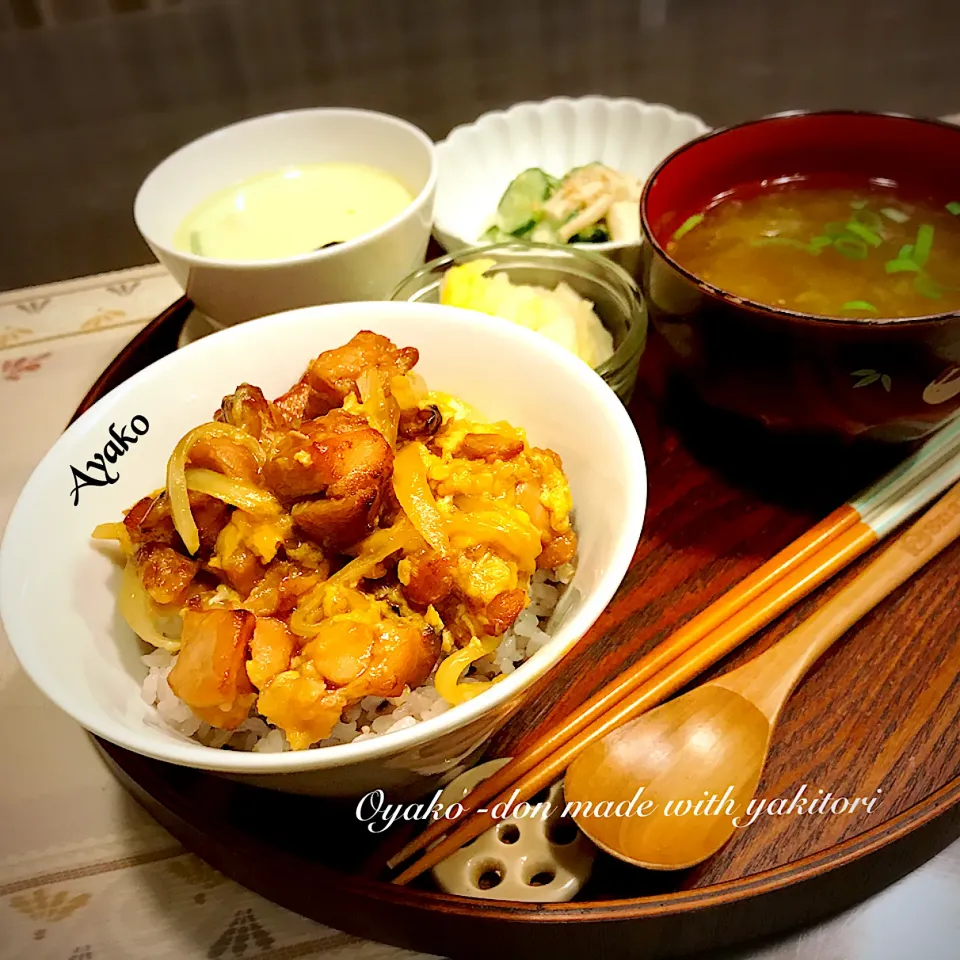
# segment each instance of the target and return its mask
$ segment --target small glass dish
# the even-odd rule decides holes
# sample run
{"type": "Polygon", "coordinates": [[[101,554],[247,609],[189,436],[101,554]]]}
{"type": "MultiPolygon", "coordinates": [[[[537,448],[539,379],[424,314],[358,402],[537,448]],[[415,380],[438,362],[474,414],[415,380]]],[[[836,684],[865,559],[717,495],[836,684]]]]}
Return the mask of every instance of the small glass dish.
{"type": "Polygon", "coordinates": [[[630,400],[636,381],[638,365],[646,344],[647,330],[647,313],[639,288],[627,273],[604,256],[580,249],[543,244],[515,242],[468,248],[432,261],[403,280],[391,295],[391,300],[439,303],[441,283],[447,270],[454,266],[482,259],[495,261],[487,274],[505,273],[513,283],[543,286],[552,289],[563,281],[580,296],[592,302],[596,314],[613,337],[614,354],[595,370],[625,404],[630,400]]]}

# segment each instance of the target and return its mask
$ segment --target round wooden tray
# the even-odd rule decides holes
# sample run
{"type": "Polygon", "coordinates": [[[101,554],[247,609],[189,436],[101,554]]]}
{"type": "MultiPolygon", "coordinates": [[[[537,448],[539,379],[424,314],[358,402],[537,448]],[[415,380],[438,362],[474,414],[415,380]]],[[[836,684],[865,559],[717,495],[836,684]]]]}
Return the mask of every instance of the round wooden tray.
{"type": "MultiPolygon", "coordinates": [[[[375,867],[405,836],[372,837],[361,829],[349,805],[246,787],[216,776],[151,761],[104,743],[99,745],[115,774],[173,835],[224,873],[285,907],[354,934],[421,951],[457,957],[585,956],[657,958],[710,949],[786,930],[848,907],[908,872],[960,835],[960,749],[955,726],[960,715],[960,542],[868,616],[818,664],[790,700],[777,732],[759,795],[792,798],[804,783],[809,797],[821,790],[848,797],[881,797],[872,813],[762,816],[702,867],[679,873],[646,873],[602,855],[589,884],[575,903],[539,906],[449,897],[424,885],[401,889],[377,879],[375,867]]],[[[604,616],[491,745],[488,756],[513,753],[544,724],[562,717],[628,664],[904,454],[904,450],[832,448],[821,442],[773,438],[748,425],[725,421],[668,388],[654,337],[645,356],[631,411],[647,455],[650,492],[646,530],[624,584],[604,616]]],[[[80,406],[78,414],[119,383],[173,349],[192,306],[184,298],[151,322],[109,366],[80,406]]],[[[758,653],[799,621],[825,595],[822,591],[765,631],[709,675],[724,671],[758,653]]]]}

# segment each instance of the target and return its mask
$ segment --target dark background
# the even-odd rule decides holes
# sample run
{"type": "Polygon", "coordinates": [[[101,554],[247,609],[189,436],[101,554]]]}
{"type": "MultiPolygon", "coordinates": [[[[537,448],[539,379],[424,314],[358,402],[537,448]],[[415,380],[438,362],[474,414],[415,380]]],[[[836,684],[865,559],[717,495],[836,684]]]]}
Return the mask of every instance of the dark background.
{"type": "Polygon", "coordinates": [[[309,105],[359,105],[403,115],[439,139],[454,125],[517,100],[592,93],[636,96],[690,110],[714,126],[789,108],[848,106],[938,115],[960,111],[960,0],[401,0],[0,0],[0,290],[113,269],[152,260],[131,222],[132,199],[143,176],[172,149],[210,129],[256,113],[309,105]]]}

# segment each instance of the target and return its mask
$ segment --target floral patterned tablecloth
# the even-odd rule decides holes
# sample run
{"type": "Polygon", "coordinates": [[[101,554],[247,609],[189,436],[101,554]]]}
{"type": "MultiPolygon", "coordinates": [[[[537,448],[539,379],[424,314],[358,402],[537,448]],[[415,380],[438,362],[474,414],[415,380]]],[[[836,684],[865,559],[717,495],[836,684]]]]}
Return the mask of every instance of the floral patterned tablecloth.
{"type": "MultiPolygon", "coordinates": [[[[292,914],[231,882],[187,852],[122,790],[105,768],[84,732],[43,698],[19,668],[0,631],[0,723],[8,733],[0,745],[0,957],[63,960],[191,960],[229,958],[275,960],[328,955],[335,960],[396,960],[417,955],[349,936],[292,914]]],[[[5,524],[18,492],[98,374],[143,324],[181,294],[162,267],[156,265],[0,295],[0,441],[0,528],[5,524]]],[[[855,910],[780,943],[729,954],[744,960],[895,960],[916,955],[928,960],[955,960],[960,953],[960,844],[956,844],[913,874],[855,910]]]]}
{"type": "MultiPolygon", "coordinates": [[[[413,956],[404,951],[360,940],[297,916],[237,886],[188,853],[115,783],[82,730],[47,701],[18,668],[5,637],[0,633],[0,723],[11,733],[0,745],[0,957],[81,960],[229,958],[294,958],[326,955],[361,960],[413,956]]],[[[0,409],[3,455],[0,464],[0,525],[4,525],[21,487],[99,373],[143,324],[182,293],[164,269],[158,265],[0,295],[0,409]]]]}

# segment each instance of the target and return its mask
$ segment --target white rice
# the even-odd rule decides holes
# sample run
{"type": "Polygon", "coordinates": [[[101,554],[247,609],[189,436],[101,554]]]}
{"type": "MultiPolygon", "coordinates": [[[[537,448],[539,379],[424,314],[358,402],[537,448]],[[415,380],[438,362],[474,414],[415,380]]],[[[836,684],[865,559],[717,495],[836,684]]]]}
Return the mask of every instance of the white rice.
{"type": "MultiPolygon", "coordinates": [[[[282,730],[270,726],[260,715],[253,713],[233,731],[220,730],[202,721],[174,694],[166,679],[176,661],[176,654],[157,648],[141,658],[148,671],[141,688],[141,696],[148,705],[155,706],[158,723],[210,747],[259,752],[280,752],[290,749],[282,730]]],[[[530,581],[530,605],[523,610],[494,653],[474,663],[474,672],[463,682],[476,682],[511,673],[552,639],[544,628],[574,572],[573,564],[567,564],[552,571],[538,571],[530,581]]],[[[346,709],[328,738],[320,742],[319,747],[360,741],[412,726],[419,722],[442,714],[452,706],[436,692],[432,676],[416,690],[406,689],[396,698],[367,697],[346,709]]]]}

